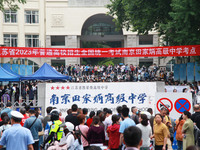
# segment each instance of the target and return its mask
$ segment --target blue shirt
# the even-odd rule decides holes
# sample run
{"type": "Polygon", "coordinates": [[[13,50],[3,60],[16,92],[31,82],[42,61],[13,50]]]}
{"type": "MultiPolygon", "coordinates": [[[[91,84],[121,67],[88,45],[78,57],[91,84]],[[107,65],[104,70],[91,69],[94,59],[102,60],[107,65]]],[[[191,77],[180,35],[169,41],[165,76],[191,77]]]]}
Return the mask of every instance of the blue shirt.
{"type": "Polygon", "coordinates": [[[88,66],[85,66],[85,71],[88,71],[88,66]]]}
{"type": "Polygon", "coordinates": [[[123,131],[130,126],[135,126],[135,122],[131,119],[129,118],[127,118],[121,122],[119,132],[121,133],[125,132],[123,131]]]}
{"type": "Polygon", "coordinates": [[[34,120],[37,118],[34,116],[29,117],[31,118],[26,119],[25,124],[24,122],[24,127],[29,129],[29,128],[33,122],[35,123],[32,125],[32,127],[30,129],[31,132],[34,140],[37,141],[35,140],[39,140],[39,137],[38,132],[42,131],[42,124],[40,119],[38,119],[34,122],[34,120]]]}
{"type": "Polygon", "coordinates": [[[12,127],[4,131],[0,142],[0,145],[6,145],[6,149],[9,150],[28,150],[28,145],[33,144],[34,142],[33,138],[31,134],[30,130],[23,127],[19,124],[13,124],[12,127]]]}
{"type": "Polygon", "coordinates": [[[0,114],[0,115],[5,112],[8,114],[9,118],[11,118],[11,114],[10,114],[12,110],[13,109],[7,108],[6,108],[2,110],[0,114]]]}

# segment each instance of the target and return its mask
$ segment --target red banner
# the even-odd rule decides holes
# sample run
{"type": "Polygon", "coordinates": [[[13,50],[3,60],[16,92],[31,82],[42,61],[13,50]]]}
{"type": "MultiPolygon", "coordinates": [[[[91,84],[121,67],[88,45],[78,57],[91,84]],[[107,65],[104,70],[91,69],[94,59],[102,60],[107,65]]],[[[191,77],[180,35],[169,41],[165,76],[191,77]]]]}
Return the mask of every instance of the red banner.
{"type": "Polygon", "coordinates": [[[180,56],[200,56],[200,45],[187,45],[185,46],[178,46],[158,47],[146,47],[126,48],[40,48],[20,47],[0,47],[0,57],[159,57],[180,56]]]}

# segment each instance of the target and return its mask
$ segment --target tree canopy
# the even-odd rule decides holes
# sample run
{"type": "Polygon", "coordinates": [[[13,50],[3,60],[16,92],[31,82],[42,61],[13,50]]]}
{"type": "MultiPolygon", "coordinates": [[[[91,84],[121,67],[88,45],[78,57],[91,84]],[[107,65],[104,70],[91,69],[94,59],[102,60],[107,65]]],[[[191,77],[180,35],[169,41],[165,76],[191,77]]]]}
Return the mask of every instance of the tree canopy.
{"type": "Polygon", "coordinates": [[[148,34],[149,31],[155,30],[159,32],[159,34],[163,36],[165,41],[171,45],[191,45],[200,44],[200,10],[199,12],[200,4],[200,0],[111,0],[111,4],[107,6],[109,10],[108,14],[114,17],[114,20],[118,28],[125,28],[128,30],[136,31],[140,34],[148,34]]]}
{"type": "Polygon", "coordinates": [[[4,11],[5,7],[4,9],[4,6],[8,6],[11,10],[15,10],[19,9],[18,4],[21,3],[23,4],[26,3],[26,0],[0,0],[0,11],[4,11]]]}

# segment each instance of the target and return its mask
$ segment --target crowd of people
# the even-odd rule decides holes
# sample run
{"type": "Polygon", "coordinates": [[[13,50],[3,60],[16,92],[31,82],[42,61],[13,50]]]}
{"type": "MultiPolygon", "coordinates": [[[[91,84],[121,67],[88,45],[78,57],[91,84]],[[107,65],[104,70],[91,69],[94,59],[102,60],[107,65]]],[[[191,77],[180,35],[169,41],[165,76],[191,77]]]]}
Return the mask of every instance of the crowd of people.
{"type": "MultiPolygon", "coordinates": [[[[18,149],[23,150],[27,149],[34,150],[42,149],[55,150],[96,150],[100,149],[121,150],[130,150],[135,149],[147,150],[151,149],[160,150],[164,150],[171,149],[174,141],[174,133],[176,130],[176,137],[178,148],[178,150],[186,150],[197,149],[194,145],[200,146],[200,106],[193,102],[195,114],[192,114],[186,110],[175,122],[169,115],[169,110],[162,106],[160,113],[154,115],[151,107],[147,111],[143,112],[138,111],[137,107],[132,107],[131,110],[125,105],[116,107],[117,112],[115,115],[111,109],[105,108],[102,110],[88,112],[88,108],[79,108],[75,103],[67,112],[68,116],[62,116],[62,113],[54,107],[47,107],[46,110],[47,116],[42,116],[39,108],[30,109],[29,105],[21,106],[19,112],[12,110],[13,106],[12,101],[16,102],[20,102],[20,90],[19,85],[13,83],[13,86],[8,85],[0,87],[1,106],[2,110],[0,113],[0,138],[0,149],[18,149]]],[[[69,65],[67,68],[61,67],[61,69],[55,68],[62,73],[72,76],[72,82],[100,82],[145,81],[165,81],[165,85],[188,85],[187,83],[179,83],[178,81],[174,81],[173,74],[153,64],[149,68],[130,65],[102,66],[94,66],[88,65],[84,66],[74,65],[75,66],[69,65]]],[[[23,100],[29,99],[30,105],[32,105],[32,100],[37,99],[37,82],[24,82],[21,87],[21,95],[23,100]]],[[[191,92],[194,100],[199,91],[197,82],[189,85],[189,90],[186,87],[182,92],[191,92]]],[[[172,92],[177,92],[175,88],[172,92]]]]}
{"type": "MultiPolygon", "coordinates": [[[[185,80],[184,82],[174,81],[174,77],[173,72],[165,71],[167,69],[159,68],[155,63],[148,67],[142,66],[142,67],[130,65],[113,65],[115,66],[109,65],[108,66],[102,65],[103,66],[97,65],[93,66],[89,65],[69,65],[65,67],[63,65],[60,67],[52,67],[61,73],[72,76],[71,80],[66,82],[123,82],[146,81],[161,81],[165,82],[165,85],[176,86],[190,86],[182,92],[191,92],[194,98],[198,94],[200,95],[198,86],[200,86],[200,82],[187,83],[185,80]]],[[[21,88],[20,85],[14,83],[13,85],[9,84],[4,86],[0,85],[0,91],[1,105],[5,106],[8,101],[11,102],[13,98],[13,102],[25,101],[28,99],[31,104],[34,99],[38,100],[37,99],[37,84],[42,81],[37,81],[31,82],[27,81],[21,83],[21,88]]],[[[174,89],[173,92],[177,92],[177,89],[174,89]]],[[[164,92],[168,92],[166,88],[164,92]]]]}
{"type": "Polygon", "coordinates": [[[125,105],[116,107],[117,112],[115,115],[111,109],[105,108],[102,110],[88,112],[88,108],[80,108],[74,103],[67,112],[67,116],[62,116],[62,113],[55,107],[48,106],[46,109],[47,116],[41,116],[39,108],[30,109],[30,106],[21,107],[19,111],[20,112],[12,110],[12,104],[7,102],[7,107],[0,112],[1,117],[0,124],[0,134],[1,132],[0,148],[11,150],[11,149],[24,150],[28,149],[33,150],[45,149],[52,150],[98,150],[102,149],[119,150],[147,150],[151,149],[162,150],[172,149],[172,144],[174,140],[174,133],[176,130],[176,137],[178,148],[178,150],[198,150],[198,146],[200,146],[200,135],[198,134],[200,126],[200,106],[195,104],[194,109],[195,113],[191,115],[189,111],[184,111],[180,118],[175,121],[169,115],[169,110],[162,106],[160,113],[153,115],[152,108],[148,108],[147,111],[142,112],[138,111],[137,107],[133,106],[130,114],[130,109],[125,105]]]}
{"type": "Polygon", "coordinates": [[[12,84],[14,85],[9,84],[4,86],[0,85],[0,93],[1,103],[1,107],[5,107],[8,102],[19,102],[20,100],[20,90],[21,92],[21,100],[26,101],[27,97],[28,99],[32,104],[32,100],[37,99],[37,83],[29,82],[31,83],[25,82],[27,83],[22,83],[21,86],[21,91],[19,85],[20,84],[12,84]]]}
{"type": "Polygon", "coordinates": [[[118,82],[135,81],[168,81],[173,82],[173,73],[168,71],[167,72],[165,68],[160,68],[155,64],[150,65],[152,66],[147,67],[143,65],[142,67],[131,65],[126,64],[120,65],[107,65],[109,66],[103,65],[94,65],[96,66],[88,65],[81,65],[77,64],[73,65],[70,64],[65,67],[63,65],[60,67],[52,67],[57,70],[57,71],[67,75],[72,76],[72,82],[115,82],[120,81],[118,82]]]}
{"type": "MultiPolygon", "coordinates": [[[[38,100],[38,86],[37,86],[40,81],[35,81],[37,82],[26,82],[21,84],[21,92],[20,89],[19,84],[12,84],[14,85],[9,84],[4,86],[0,85],[0,98],[1,100],[0,105],[1,109],[5,107],[8,102],[12,102],[15,106],[18,106],[27,104],[33,106],[37,106],[38,100]]],[[[185,84],[182,86],[181,85],[177,80],[174,87],[172,85],[171,89],[168,82],[165,82],[165,91],[162,92],[172,92],[172,88],[173,88],[173,92],[179,92],[188,93],[192,93],[193,105],[197,103],[200,103],[200,92],[199,90],[200,82],[195,82],[191,84],[185,84]],[[179,91],[177,91],[176,86],[177,88],[179,87],[179,91]],[[181,91],[180,88],[181,87],[183,87],[181,91]],[[170,88],[170,90],[166,89],[169,88],[170,88]]]]}
{"type": "Polygon", "coordinates": [[[147,81],[151,82],[156,81],[161,81],[165,82],[165,85],[178,86],[190,86],[191,89],[198,91],[198,86],[200,86],[200,81],[198,82],[192,82],[194,83],[183,81],[184,82],[176,81],[174,79],[174,73],[170,71],[167,71],[165,67],[158,67],[155,63],[147,67],[143,65],[142,67],[131,65],[126,64],[116,65],[107,65],[109,66],[103,65],[94,65],[96,66],[88,65],[81,65],[77,64],[73,65],[70,64],[65,67],[63,65],[60,67],[56,67],[52,66],[54,69],[63,74],[68,75],[72,77],[70,81],[68,82],[135,82],[140,81],[142,82],[147,81]]]}

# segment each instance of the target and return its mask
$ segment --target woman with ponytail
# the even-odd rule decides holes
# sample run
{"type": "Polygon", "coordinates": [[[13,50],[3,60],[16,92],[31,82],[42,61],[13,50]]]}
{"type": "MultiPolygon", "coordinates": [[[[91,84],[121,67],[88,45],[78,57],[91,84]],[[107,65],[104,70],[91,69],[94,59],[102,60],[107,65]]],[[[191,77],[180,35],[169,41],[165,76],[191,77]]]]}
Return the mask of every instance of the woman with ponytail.
{"type": "Polygon", "coordinates": [[[84,150],[81,140],[81,134],[79,130],[75,130],[74,134],[75,140],[73,144],[70,148],[70,149],[67,150],[84,150]]]}
{"type": "Polygon", "coordinates": [[[120,134],[119,132],[120,124],[119,120],[120,122],[120,117],[117,115],[113,115],[112,118],[112,125],[107,128],[107,132],[109,137],[109,145],[108,145],[110,149],[111,150],[118,150],[119,148],[119,144],[120,134]]]}
{"type": "Polygon", "coordinates": [[[143,143],[140,149],[141,150],[149,150],[150,144],[150,138],[152,134],[152,130],[150,125],[149,122],[148,118],[146,114],[141,114],[139,117],[139,121],[140,123],[136,125],[136,126],[140,128],[142,132],[142,137],[143,143]]]}

